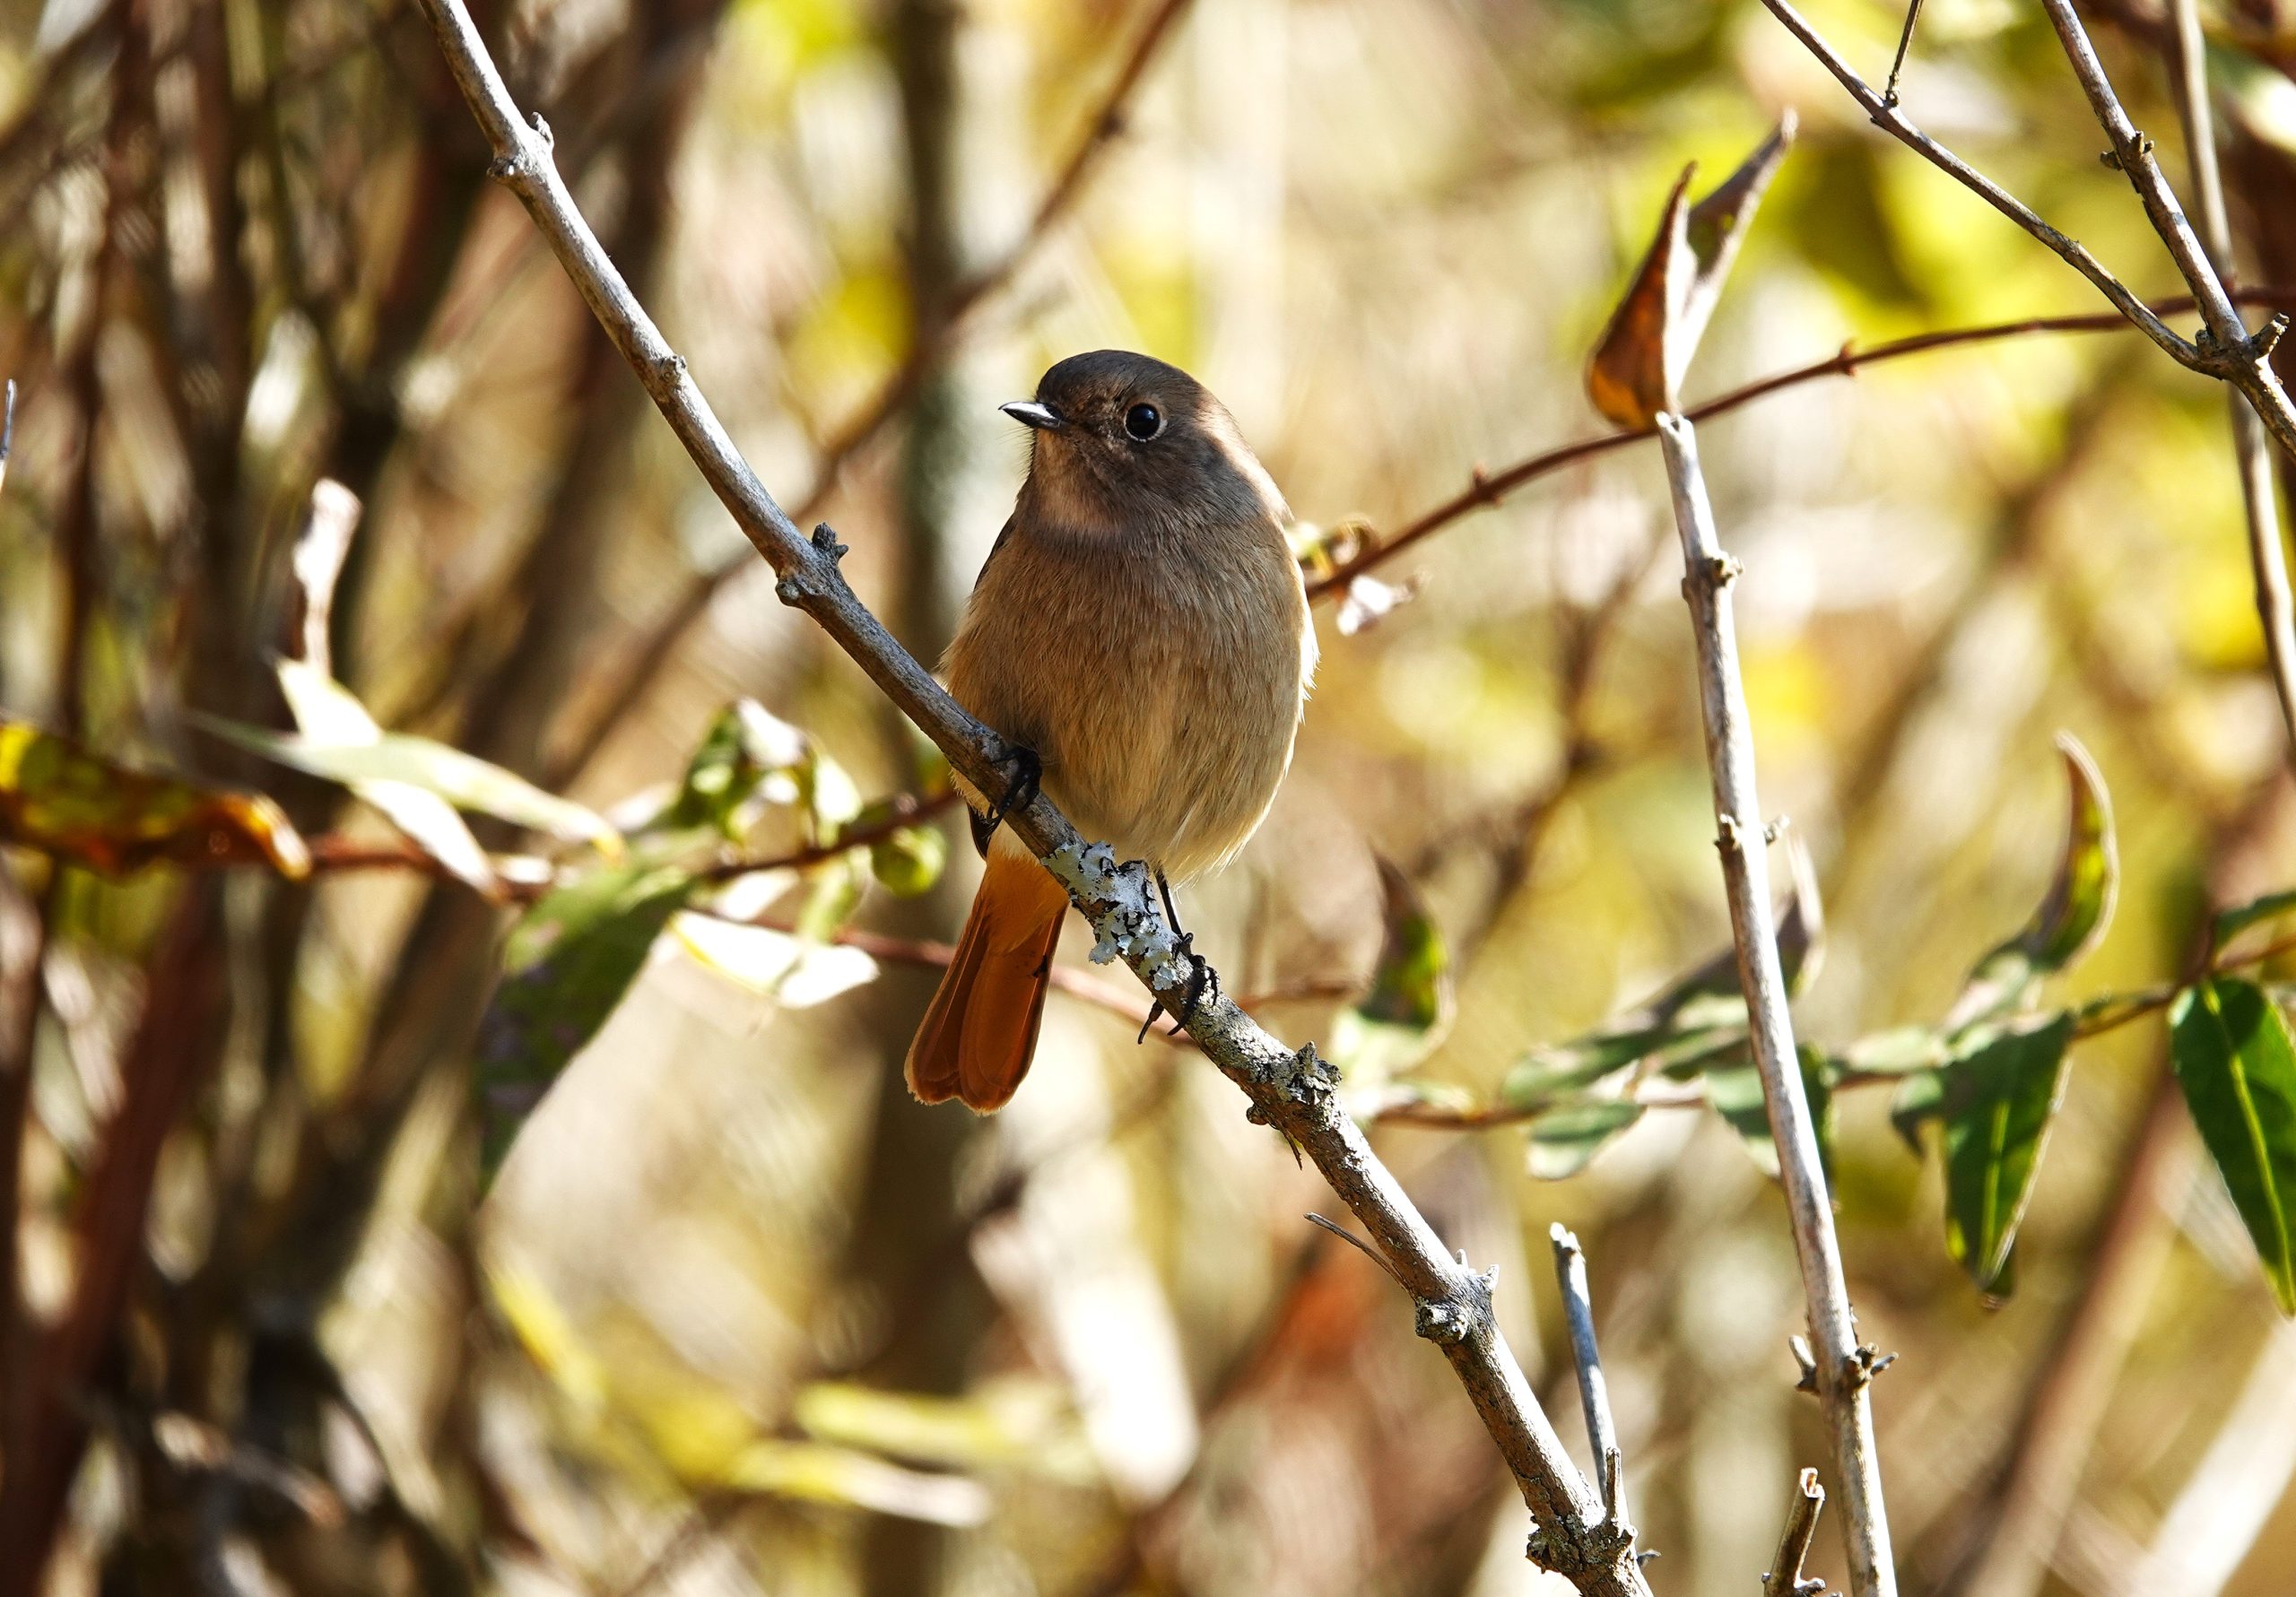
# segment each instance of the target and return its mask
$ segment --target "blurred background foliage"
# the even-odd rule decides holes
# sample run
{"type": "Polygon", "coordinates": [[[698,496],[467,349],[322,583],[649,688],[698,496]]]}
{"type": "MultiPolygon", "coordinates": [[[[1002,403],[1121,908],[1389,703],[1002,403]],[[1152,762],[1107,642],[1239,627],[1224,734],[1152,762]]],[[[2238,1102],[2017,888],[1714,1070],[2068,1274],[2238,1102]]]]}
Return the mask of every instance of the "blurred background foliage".
{"type": "MultiPolygon", "coordinates": [[[[899,1063],[974,869],[935,762],[772,586],[506,195],[420,21],[394,0],[11,0],[0,8],[0,366],[22,391],[1,515],[0,1109],[10,1228],[0,1402],[0,1593],[1509,1593],[1539,1589],[1499,1460],[1387,1281],[1300,1218],[1327,1197],[1183,1044],[1133,1041],[1141,996],[1071,952],[1028,1089],[990,1122],[909,1102],[899,1063]]],[[[838,526],[862,594],[930,659],[1011,502],[1025,453],[996,407],[1075,350],[1135,346],[1189,367],[1226,399],[1299,513],[1312,569],[1531,452],[1600,430],[1581,373],[1683,163],[1726,173],[1789,107],[1802,125],[1721,301],[1689,398],[1892,335],[2097,307],[2062,265],[1866,125],[1813,62],[1748,0],[485,0],[473,7],[603,237],[775,491],[838,526]]],[[[2197,969],[2209,910],[2296,881],[2286,764],[2251,601],[2222,398],[2124,331],[1961,347],[1787,389],[1706,426],[1704,452],[1731,548],[1766,800],[1804,856],[1798,1020],[1831,1098],[1832,1168],[1861,1331],[1900,1357],[1878,1390],[1889,1502],[1909,1593],[2281,1593],[2296,1553],[2296,1337],[2173,1089],[2160,1007],[2075,1043],[2014,1254],[1892,1130],[1891,1078],[1925,1065],[1976,961],[2033,920],[2061,869],[2094,896],[2106,843],[2066,844],[2066,771],[2110,795],[2119,910],[2033,967],[2053,1013],[2197,969]]],[[[1445,1239],[1499,1270],[1500,1315],[1552,1414],[1571,1406],[1542,1231],[1559,1219],[1586,1240],[1637,1518],[1663,1593],[1751,1591],[1796,1469],[1823,1451],[1786,1345],[1801,1315],[1790,1244],[1713,990],[1674,985],[1726,943],[1709,793],[1662,479],[1646,445],[1573,463],[1401,553],[1335,621],[1292,779],[1240,863],[1187,895],[1199,944],[1284,1037],[1323,1040],[1445,1239]],[[1718,1024],[1703,1079],[1620,1035],[1718,1024]]],[[[1930,0],[1904,85],[1916,117],[2151,294],[2177,286],[2033,6],[1930,0]]],[[[2239,0],[2205,13],[2247,280],[2296,287],[2296,10],[2239,0]]],[[[2177,145],[2151,0],[2099,0],[2100,47],[2142,126],[2177,145]]],[[[1870,0],[1823,0],[1813,20],[1875,77],[1903,19],[1870,0]]]]}

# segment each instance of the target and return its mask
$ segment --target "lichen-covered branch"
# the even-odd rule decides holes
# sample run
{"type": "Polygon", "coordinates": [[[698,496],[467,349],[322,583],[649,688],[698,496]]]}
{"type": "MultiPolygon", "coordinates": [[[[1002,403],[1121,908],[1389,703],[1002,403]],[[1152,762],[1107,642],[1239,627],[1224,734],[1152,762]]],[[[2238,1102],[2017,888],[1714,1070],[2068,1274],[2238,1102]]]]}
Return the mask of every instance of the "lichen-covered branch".
{"type": "MultiPolygon", "coordinates": [[[[1647,1590],[1629,1547],[1602,1521],[1599,1507],[1565,1454],[1493,1321],[1489,1279],[1451,1256],[1337,1101],[1335,1072],[1309,1047],[1289,1050],[1222,995],[1199,1004],[1187,1028],[1209,1057],[1250,1098],[1252,1118],[1276,1128],[1316,1163],[1415,1301],[1420,1332],[1441,1348],[1500,1450],[1537,1522],[1532,1554],[1587,1593],[1638,1597],[1647,1590]]],[[[839,567],[842,548],[826,525],[802,534],[755,476],[674,352],[598,245],[555,169],[546,126],[521,119],[461,0],[420,0],[465,97],[498,156],[491,170],[521,200],[587,303],[746,536],[778,574],[778,596],[813,618],[978,788],[1002,791],[1007,751],[998,736],[969,716],[858,601],[839,567]]],[[[1193,972],[1140,862],[1118,863],[1105,846],[1087,842],[1041,795],[1005,822],[1053,872],[1095,930],[1095,958],[1122,959],[1170,1010],[1181,1010],[1193,972]]]]}

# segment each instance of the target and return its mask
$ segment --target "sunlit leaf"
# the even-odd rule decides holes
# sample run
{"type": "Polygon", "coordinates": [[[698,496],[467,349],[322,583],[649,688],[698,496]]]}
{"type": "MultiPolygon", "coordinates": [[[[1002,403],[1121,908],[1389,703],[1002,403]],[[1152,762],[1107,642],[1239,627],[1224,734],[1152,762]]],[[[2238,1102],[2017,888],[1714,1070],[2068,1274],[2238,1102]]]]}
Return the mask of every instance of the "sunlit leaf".
{"type": "Polygon", "coordinates": [[[1368,991],[1335,1020],[1329,1055],[1351,1087],[1372,1087],[1414,1065],[1438,1045],[1451,1014],[1451,976],[1448,950],[1441,934],[1409,880],[1390,861],[1378,860],[1382,898],[1382,943],[1368,991]]]}
{"type": "Polygon", "coordinates": [[[2268,1280],[2283,1313],[2296,1316],[2296,1049],[2282,1011],[2253,982],[2222,976],[2179,993],[2170,1011],[2174,1069],[2194,1120],[2259,1254],[2268,1280]]]}
{"type": "Polygon", "coordinates": [[[160,860],[202,867],[257,862],[299,880],[310,871],[309,851],[285,815],[269,798],[128,769],[26,723],[0,719],[0,838],[109,874],[120,874],[160,860]]]}
{"type": "Polygon", "coordinates": [[[1656,237],[1594,352],[1587,374],[1587,392],[1598,412],[1622,428],[1648,427],[1658,414],[1677,410],[1680,384],[1700,341],[1749,221],[1794,135],[1790,114],[1729,179],[1692,207],[1687,195],[1696,167],[1686,168],[1665,201],[1656,237]]]}
{"type": "Polygon", "coordinates": [[[865,851],[855,849],[829,861],[813,872],[804,904],[798,914],[795,931],[799,937],[813,943],[826,943],[847,925],[862,901],[869,879],[865,851]]]}
{"type": "Polygon", "coordinates": [[[1950,1031],[2030,1004],[2042,979],[2068,968],[2093,947],[2108,927],[2117,894],[2118,869],[2111,809],[2106,789],[2089,754],[2071,734],[2060,734],[2057,743],[2066,766],[2069,790],[2067,834],[2051,888],[2024,928],[1981,959],[1944,1023],[1950,1031]]]}
{"type": "Polygon", "coordinates": [[[674,928],[681,945],[698,961],[753,992],[778,999],[787,1008],[803,1008],[822,1002],[874,979],[877,963],[859,948],[810,942],[789,933],[699,914],[683,914],[675,918],[674,928]]]}
{"type": "Polygon", "coordinates": [[[608,1385],[605,1367],[583,1342],[565,1310],[539,1279],[527,1271],[498,1262],[489,1264],[488,1282],[502,1317],[532,1360],[578,1409],[593,1412],[604,1405],[608,1385]]]}
{"type": "Polygon", "coordinates": [[[620,850],[621,836],[600,817],[583,806],[546,793],[506,769],[430,739],[389,732],[370,742],[331,742],[283,733],[211,717],[202,717],[202,724],[222,737],[293,768],[352,787],[370,782],[398,782],[430,791],[463,812],[485,814],[563,839],[591,842],[612,854],[620,850]]]}
{"type": "MultiPolygon", "coordinates": [[[[491,861],[452,805],[432,791],[402,781],[368,780],[347,784],[354,794],[389,820],[395,827],[450,873],[488,896],[498,896],[501,886],[491,861]]],[[[343,746],[379,743],[384,733],[355,696],[315,666],[301,661],[282,660],[276,671],[283,696],[302,735],[315,742],[343,746]]]]}
{"type": "Polygon", "coordinates": [[[1872,1034],[1851,1044],[1842,1054],[1842,1064],[1848,1071],[1862,1076],[1901,1076],[1942,1066],[1949,1056],[1950,1047],[1944,1036],[1932,1027],[1909,1026],[1872,1034]]]}
{"type": "Polygon", "coordinates": [[[797,1428],[817,1441],[858,1447],[914,1463],[961,1470],[1022,1469],[1042,1471],[1049,1460],[1057,1477],[1084,1481],[1095,1468],[1090,1445],[1074,1420],[1073,1410],[1047,1383],[993,1383],[955,1398],[894,1391],[845,1382],[821,1381],[799,1388],[791,1414],[797,1428]]]}
{"type": "Polygon", "coordinates": [[[1944,1141],[1947,1249],[1981,1290],[2005,1297],[2004,1274],[2067,1075],[2067,1052],[2074,1027],[2072,1014],[2061,1012],[2039,1024],[2025,1022],[1978,1036],[1946,1068],[1944,1141]]]}
{"type": "Polygon", "coordinates": [[[475,1082],[486,1119],[485,1159],[489,1169],[498,1163],[517,1128],[566,1064],[604,1025],[645,963],[657,936],[703,883],[693,872],[677,866],[634,864],[602,870],[544,896],[513,928],[505,947],[504,976],[479,1028],[475,1082]]]}
{"type": "Polygon", "coordinates": [[[1551,1109],[1530,1122],[1526,1133],[1526,1169],[1533,1177],[1551,1180],[1566,1178],[1581,1172],[1607,1144],[1642,1117],[1643,1106],[1631,1100],[1597,1100],[1551,1109]]]}

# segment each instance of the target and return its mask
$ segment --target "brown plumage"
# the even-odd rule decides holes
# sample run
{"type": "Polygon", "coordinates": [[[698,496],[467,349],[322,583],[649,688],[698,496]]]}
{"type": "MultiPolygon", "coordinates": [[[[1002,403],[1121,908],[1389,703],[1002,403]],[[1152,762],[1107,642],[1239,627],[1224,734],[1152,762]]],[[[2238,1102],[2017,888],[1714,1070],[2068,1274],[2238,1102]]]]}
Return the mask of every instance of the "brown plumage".
{"type": "MultiPolygon", "coordinates": [[[[1013,513],[984,566],[944,666],[951,693],[977,717],[1041,759],[1044,789],[1088,839],[1109,841],[1119,858],[1144,858],[1178,882],[1224,864],[1257,829],[1288,766],[1316,652],[1300,570],[1285,537],[1286,505],[1220,402],[1181,370],[1138,354],[1100,351],[1059,362],[1043,377],[1035,401],[1004,407],[1034,430],[1030,472],[1013,513]]],[[[908,1054],[908,1083],[924,1102],[956,1097],[981,1113],[1007,1102],[1030,1065],[1067,900],[1056,882],[1009,835],[998,834],[955,957],[908,1054]]]]}

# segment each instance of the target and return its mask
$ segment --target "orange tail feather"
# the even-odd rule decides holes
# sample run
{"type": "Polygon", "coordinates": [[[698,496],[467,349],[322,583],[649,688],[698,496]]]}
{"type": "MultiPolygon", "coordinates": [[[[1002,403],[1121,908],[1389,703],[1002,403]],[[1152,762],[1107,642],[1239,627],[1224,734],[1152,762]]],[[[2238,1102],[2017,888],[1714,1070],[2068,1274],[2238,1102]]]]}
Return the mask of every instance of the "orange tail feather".
{"type": "Polygon", "coordinates": [[[1008,1101],[1030,1068],[1050,980],[1051,964],[1069,904],[1059,884],[1031,856],[992,846],[984,876],[950,966],[922,1021],[906,1060],[906,1079],[914,1096],[928,1104],[956,1097],[978,1114],[992,1112],[1008,1101]]]}

